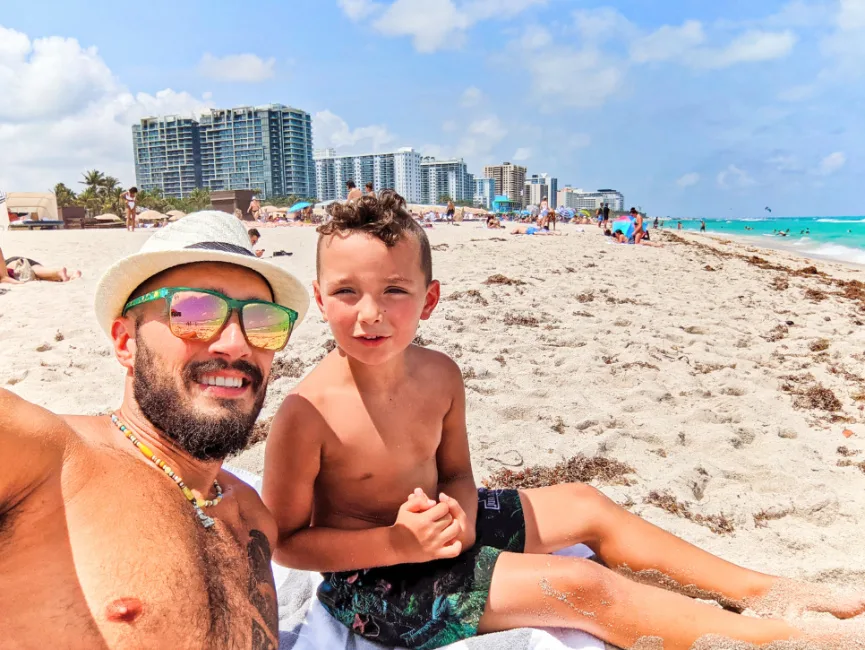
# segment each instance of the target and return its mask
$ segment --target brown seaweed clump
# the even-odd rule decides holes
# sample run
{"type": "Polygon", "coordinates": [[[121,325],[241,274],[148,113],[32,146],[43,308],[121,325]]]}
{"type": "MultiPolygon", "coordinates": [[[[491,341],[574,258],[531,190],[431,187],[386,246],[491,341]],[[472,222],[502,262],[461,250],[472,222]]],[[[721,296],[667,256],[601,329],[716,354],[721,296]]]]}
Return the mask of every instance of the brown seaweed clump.
{"type": "Polygon", "coordinates": [[[483,284],[488,285],[492,285],[521,286],[526,284],[525,282],[519,279],[513,279],[501,274],[494,274],[487,279],[483,284]]]}
{"type": "Polygon", "coordinates": [[[305,363],[298,357],[293,357],[289,358],[284,356],[277,356],[272,363],[271,376],[271,381],[284,377],[294,378],[296,379],[303,376],[305,369],[305,363]]]}
{"type": "Polygon", "coordinates": [[[821,352],[827,350],[830,346],[831,342],[827,339],[823,338],[810,342],[809,347],[810,351],[815,352],[821,352]]]}
{"type": "Polygon", "coordinates": [[[695,514],[690,510],[690,504],[678,501],[672,494],[653,491],[643,501],[648,504],[654,505],[674,515],[708,528],[716,534],[726,534],[734,532],[735,528],[732,521],[724,514],[709,515],[695,514]]]}
{"type": "Polygon", "coordinates": [[[538,319],[530,316],[518,315],[509,313],[504,316],[504,323],[507,325],[516,325],[528,327],[539,327],[539,323],[538,319]]]}
{"type": "Polygon", "coordinates": [[[631,485],[632,481],[626,476],[635,472],[634,468],[617,460],[598,456],[592,457],[578,455],[550,467],[537,465],[528,467],[519,471],[503,468],[495,472],[487,479],[483,481],[483,485],[490,488],[528,489],[570,483],[588,483],[595,481],[604,484],[631,485]]]}
{"type": "Polygon", "coordinates": [[[805,389],[794,401],[794,407],[801,409],[823,410],[829,412],[841,410],[842,404],[835,395],[833,391],[819,384],[816,384],[805,389]]]}
{"type": "Polygon", "coordinates": [[[487,300],[477,289],[470,289],[465,291],[458,291],[448,296],[443,300],[450,301],[456,301],[465,299],[485,307],[489,305],[487,300]]]}
{"type": "Polygon", "coordinates": [[[827,300],[828,298],[827,294],[819,289],[810,288],[805,290],[805,297],[813,302],[821,302],[827,300]]]}

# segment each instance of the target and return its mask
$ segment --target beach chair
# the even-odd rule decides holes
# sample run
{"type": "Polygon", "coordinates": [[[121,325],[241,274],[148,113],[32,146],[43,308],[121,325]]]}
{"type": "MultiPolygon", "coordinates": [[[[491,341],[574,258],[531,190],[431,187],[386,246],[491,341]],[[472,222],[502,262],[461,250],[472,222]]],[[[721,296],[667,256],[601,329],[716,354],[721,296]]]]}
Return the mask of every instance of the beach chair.
{"type": "Polygon", "coordinates": [[[85,208],[81,207],[64,207],[59,210],[64,229],[83,229],[86,216],[85,208]]]}

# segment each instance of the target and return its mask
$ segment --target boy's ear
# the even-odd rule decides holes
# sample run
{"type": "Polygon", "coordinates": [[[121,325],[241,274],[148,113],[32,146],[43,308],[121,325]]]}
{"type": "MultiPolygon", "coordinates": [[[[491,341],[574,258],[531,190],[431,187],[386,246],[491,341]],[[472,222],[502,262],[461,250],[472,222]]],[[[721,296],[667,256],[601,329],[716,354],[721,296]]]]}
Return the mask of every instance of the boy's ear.
{"type": "Polygon", "coordinates": [[[440,298],[441,287],[439,281],[433,280],[428,287],[427,290],[424,306],[421,316],[421,320],[428,320],[439,302],[440,298]]]}
{"type": "Polygon", "coordinates": [[[324,321],[327,322],[327,318],[322,301],[320,285],[318,280],[313,280],[313,288],[314,298],[317,305],[322,315],[324,321]]]}

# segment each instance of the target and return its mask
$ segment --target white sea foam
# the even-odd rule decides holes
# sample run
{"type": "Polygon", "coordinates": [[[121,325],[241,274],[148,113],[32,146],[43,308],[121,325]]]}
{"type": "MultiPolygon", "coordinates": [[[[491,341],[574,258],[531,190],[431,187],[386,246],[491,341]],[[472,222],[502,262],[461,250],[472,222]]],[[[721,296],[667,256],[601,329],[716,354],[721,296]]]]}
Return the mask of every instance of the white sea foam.
{"type": "Polygon", "coordinates": [[[836,244],[831,244],[827,243],[802,251],[806,254],[860,264],[865,264],[865,250],[836,244]]]}
{"type": "Polygon", "coordinates": [[[861,219],[840,219],[822,218],[817,220],[818,223],[835,223],[846,224],[865,223],[865,218],[861,219]]]}

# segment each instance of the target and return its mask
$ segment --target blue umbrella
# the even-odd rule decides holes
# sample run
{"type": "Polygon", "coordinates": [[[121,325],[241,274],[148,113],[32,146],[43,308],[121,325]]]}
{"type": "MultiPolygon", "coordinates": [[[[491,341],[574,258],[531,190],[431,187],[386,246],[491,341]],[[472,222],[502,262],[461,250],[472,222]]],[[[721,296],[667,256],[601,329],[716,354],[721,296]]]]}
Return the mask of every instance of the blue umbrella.
{"type": "Polygon", "coordinates": [[[562,217],[569,219],[573,219],[576,213],[574,209],[562,206],[557,209],[557,214],[562,217]]]}
{"type": "Polygon", "coordinates": [[[288,209],[288,212],[296,212],[311,206],[312,204],[305,202],[299,202],[294,205],[288,209]]]}
{"type": "Polygon", "coordinates": [[[628,240],[634,235],[635,225],[633,220],[629,219],[625,219],[623,220],[615,221],[612,225],[612,232],[622,232],[628,240]]]}

